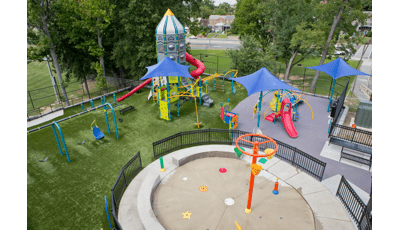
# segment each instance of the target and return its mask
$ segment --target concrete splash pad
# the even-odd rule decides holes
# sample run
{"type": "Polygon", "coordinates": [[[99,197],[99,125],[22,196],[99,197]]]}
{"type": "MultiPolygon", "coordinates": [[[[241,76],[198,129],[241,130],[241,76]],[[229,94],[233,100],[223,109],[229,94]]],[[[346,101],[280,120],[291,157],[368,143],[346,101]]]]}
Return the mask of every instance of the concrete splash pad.
{"type": "Polygon", "coordinates": [[[250,166],[247,162],[229,158],[212,157],[194,160],[176,169],[161,181],[154,193],[152,205],[155,215],[162,226],[166,229],[236,229],[235,219],[243,229],[261,230],[266,229],[315,229],[314,217],[312,210],[299,192],[286,183],[280,180],[278,196],[272,193],[276,179],[275,176],[263,170],[255,179],[251,210],[250,214],[245,213],[247,203],[250,177],[250,166]],[[209,189],[203,193],[199,188],[204,185],[209,189]],[[187,211],[191,214],[190,219],[182,217],[187,211]],[[227,173],[220,173],[219,168],[227,168],[227,173]],[[230,197],[234,202],[228,199],[228,206],[224,201],[230,197]]]}

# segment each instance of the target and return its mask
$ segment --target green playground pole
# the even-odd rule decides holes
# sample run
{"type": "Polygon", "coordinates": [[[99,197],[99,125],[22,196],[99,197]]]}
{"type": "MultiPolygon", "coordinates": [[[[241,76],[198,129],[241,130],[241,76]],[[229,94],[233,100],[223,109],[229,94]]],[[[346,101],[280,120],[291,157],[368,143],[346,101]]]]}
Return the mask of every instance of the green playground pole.
{"type": "Polygon", "coordinates": [[[206,80],[206,95],[208,92],[208,82],[207,81],[209,80],[206,80]]]}
{"type": "Polygon", "coordinates": [[[111,134],[108,120],[107,112],[106,108],[106,104],[104,104],[104,110],[106,122],[108,131],[108,134],[111,134]]]}
{"type": "MultiPolygon", "coordinates": [[[[214,77],[214,92],[216,89],[216,77],[214,77]]],[[[216,75],[216,72],[215,73],[216,75]]]]}
{"type": "Polygon", "coordinates": [[[117,103],[115,93],[113,94],[114,100],[115,105],[117,105],[117,103]]]}
{"type": "Polygon", "coordinates": [[[66,144],[64,138],[62,131],[60,127],[57,122],[53,122],[53,125],[55,125],[59,131],[61,140],[66,154],[68,162],[71,162],[70,159],[66,144]]]}
{"type": "Polygon", "coordinates": [[[90,100],[91,104],[91,107],[94,108],[94,105],[93,100],[90,100]]]}
{"type": "Polygon", "coordinates": [[[261,90],[259,98],[259,103],[258,108],[259,106],[258,120],[257,127],[259,127],[260,120],[261,108],[262,94],[263,90],[262,92],[261,90]]]}
{"type": "Polygon", "coordinates": [[[82,112],[83,111],[85,111],[83,105],[83,103],[81,103],[82,112]]]}
{"type": "Polygon", "coordinates": [[[163,160],[163,157],[158,158],[160,159],[160,163],[161,167],[160,171],[163,172],[165,171],[163,160]]]}

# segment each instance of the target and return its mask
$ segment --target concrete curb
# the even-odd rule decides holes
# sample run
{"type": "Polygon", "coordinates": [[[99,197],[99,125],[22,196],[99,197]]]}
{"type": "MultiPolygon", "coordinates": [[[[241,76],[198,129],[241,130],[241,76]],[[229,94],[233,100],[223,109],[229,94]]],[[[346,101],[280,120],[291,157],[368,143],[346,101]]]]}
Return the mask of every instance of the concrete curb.
{"type": "MultiPolygon", "coordinates": [[[[119,215],[119,221],[124,230],[129,229],[147,229],[162,230],[164,229],[157,219],[152,207],[152,199],[153,194],[160,182],[178,167],[197,159],[208,157],[224,157],[233,158],[251,163],[251,157],[242,154],[241,158],[236,158],[234,151],[235,146],[221,145],[206,145],[202,146],[192,147],[172,152],[164,157],[165,172],[160,172],[159,162],[155,161],[146,167],[131,183],[128,187],[121,200],[120,208],[119,215]],[[126,212],[128,206],[136,206],[136,210],[138,214],[136,218],[132,218],[132,213],[126,212]],[[139,187],[137,186],[142,178],[144,180],[139,187]],[[128,196],[134,196],[137,192],[137,198],[133,197],[129,198],[128,196]],[[138,222],[140,220],[141,226],[137,228],[138,222]],[[139,190],[133,193],[132,190],[139,190]]],[[[354,229],[352,221],[340,202],[337,199],[324,185],[312,177],[287,163],[274,157],[262,165],[265,172],[280,178],[283,184],[287,184],[296,189],[303,197],[310,207],[314,215],[316,229],[338,229],[338,225],[342,229],[354,229]]],[[[251,149],[245,148],[245,151],[251,152],[251,149]]]]}

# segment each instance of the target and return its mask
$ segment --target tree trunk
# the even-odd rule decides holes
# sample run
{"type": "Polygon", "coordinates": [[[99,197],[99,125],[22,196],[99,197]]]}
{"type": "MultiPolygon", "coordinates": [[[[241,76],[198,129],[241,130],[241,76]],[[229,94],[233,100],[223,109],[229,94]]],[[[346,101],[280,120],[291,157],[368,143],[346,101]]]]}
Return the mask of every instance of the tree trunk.
{"type": "Polygon", "coordinates": [[[298,53],[297,49],[296,51],[293,52],[288,64],[286,70],[284,77],[284,81],[287,82],[289,81],[289,77],[291,70],[293,66],[293,62],[298,53]]]}
{"type": "Polygon", "coordinates": [[[121,85],[119,81],[118,76],[114,70],[115,69],[111,68],[112,75],[113,75],[116,86],[118,86],[118,89],[121,88],[121,85]]]}
{"type": "Polygon", "coordinates": [[[120,76],[122,83],[123,87],[126,87],[126,82],[124,72],[123,67],[120,67],[120,76]]]}
{"type": "Polygon", "coordinates": [[[68,98],[67,93],[64,87],[61,85],[62,81],[61,71],[59,65],[56,53],[55,52],[53,43],[51,39],[51,36],[49,32],[46,20],[47,19],[43,16],[42,15],[43,31],[49,39],[51,43],[50,51],[52,56],[54,66],[55,66],[56,71],[59,82],[61,87],[62,93],[65,99],[66,105],[66,106],[70,106],[68,98]]]}
{"type": "MultiPolygon", "coordinates": [[[[100,56],[100,65],[102,66],[103,72],[103,76],[104,76],[106,81],[105,81],[106,83],[104,91],[106,93],[108,92],[107,85],[106,70],[105,71],[104,57],[102,56],[100,56]]],[[[99,28],[97,29],[98,37],[98,42],[99,48],[103,48],[102,43],[102,37],[103,35],[101,33],[99,28]]]]}
{"type": "MultiPolygon", "coordinates": [[[[321,65],[324,63],[326,56],[327,55],[330,42],[331,41],[336,27],[341,17],[341,15],[343,12],[344,8],[340,7],[335,17],[328,37],[327,42],[324,48],[321,59],[319,65],[321,65]]],[[[310,93],[314,93],[316,84],[319,76],[319,71],[316,71],[316,73],[312,82],[310,89],[310,93]]]]}
{"type": "Polygon", "coordinates": [[[90,94],[87,82],[87,78],[85,76],[84,79],[84,84],[88,97],[89,100],[90,98],[90,94]]]}

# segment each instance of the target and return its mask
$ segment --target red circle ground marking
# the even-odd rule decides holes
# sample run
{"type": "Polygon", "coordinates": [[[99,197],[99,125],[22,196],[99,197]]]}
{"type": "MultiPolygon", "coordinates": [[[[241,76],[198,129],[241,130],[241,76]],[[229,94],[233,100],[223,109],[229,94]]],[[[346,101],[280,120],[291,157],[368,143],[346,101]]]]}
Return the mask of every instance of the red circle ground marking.
{"type": "Polygon", "coordinates": [[[227,169],[225,168],[220,168],[219,171],[221,173],[226,173],[227,171],[227,169]]]}

